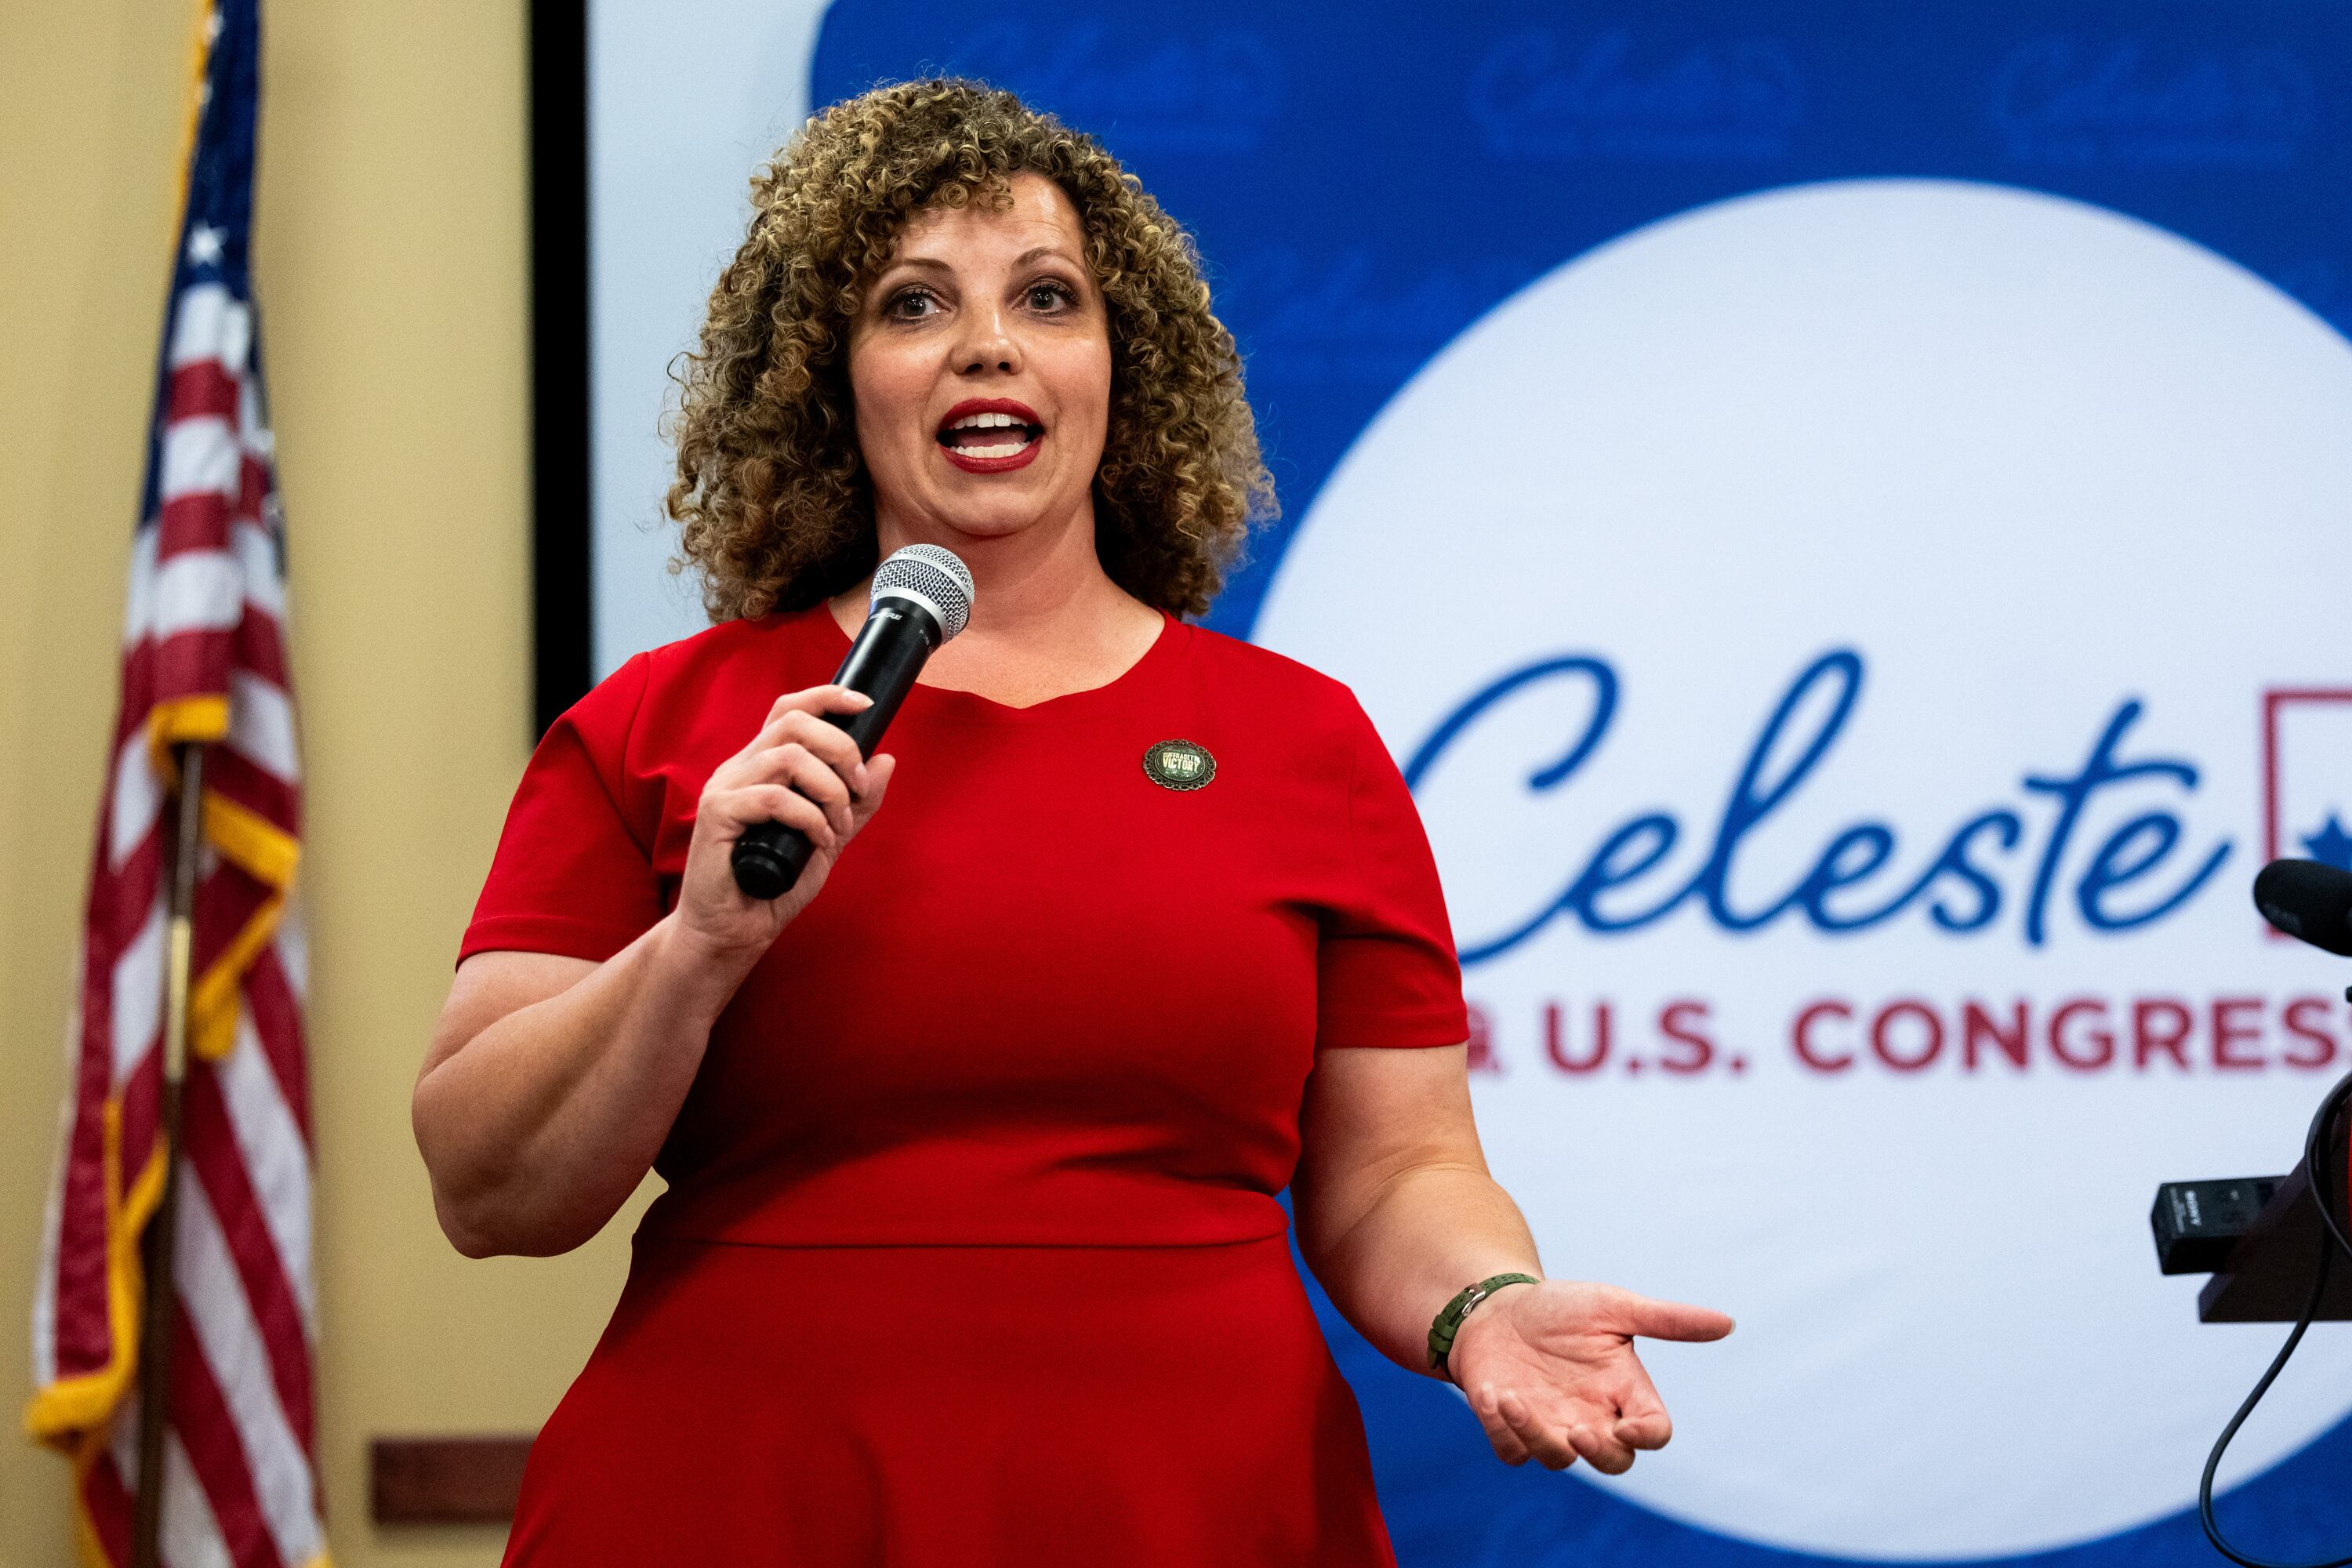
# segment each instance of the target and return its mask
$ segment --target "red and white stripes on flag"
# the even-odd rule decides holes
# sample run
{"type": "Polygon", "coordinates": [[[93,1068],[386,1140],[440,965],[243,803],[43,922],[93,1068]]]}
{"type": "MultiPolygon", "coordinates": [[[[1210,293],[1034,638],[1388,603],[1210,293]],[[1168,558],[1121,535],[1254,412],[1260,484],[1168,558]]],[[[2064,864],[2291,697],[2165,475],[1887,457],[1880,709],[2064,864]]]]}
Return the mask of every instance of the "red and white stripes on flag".
{"type": "Polygon", "coordinates": [[[198,54],[202,89],[160,374],[144,510],[132,551],[118,720],[98,827],[69,1047],[73,1072],[33,1312],[35,1388],[26,1426],[74,1458],[80,1552],[87,1564],[127,1564],[137,1472],[138,1344],[143,1284],[138,1239],[164,1187],[160,1105],[174,746],[204,742],[203,863],[196,887],[164,1471],[163,1560],[173,1568],[310,1568],[326,1559],[314,1466],[312,1157],[301,1009],[307,964],[289,899],[298,856],[300,784],[286,650],[283,543],[246,266],[258,57],[257,0],[214,0],[198,54]]]}

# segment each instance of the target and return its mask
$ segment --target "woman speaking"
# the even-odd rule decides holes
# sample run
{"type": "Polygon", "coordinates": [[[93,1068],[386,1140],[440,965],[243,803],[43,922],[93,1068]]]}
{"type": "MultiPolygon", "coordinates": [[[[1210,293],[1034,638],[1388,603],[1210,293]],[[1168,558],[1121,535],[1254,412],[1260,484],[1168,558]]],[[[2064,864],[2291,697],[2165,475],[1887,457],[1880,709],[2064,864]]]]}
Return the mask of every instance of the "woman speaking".
{"type": "Polygon", "coordinates": [[[1501,1459],[1621,1471],[1670,1432],[1631,1338],[1714,1339],[1731,1328],[1719,1313],[1543,1278],[1529,1232],[1483,1164],[1465,1083],[1465,1013],[1437,878],[1410,795],[1348,690],[1286,659],[1193,626],[1269,492],[1231,337],[1213,317],[1189,239],[1100,146],[998,91],[939,80],[883,88],[824,112],[756,180],[751,231],[719,283],[685,380],[671,507],[717,624],[627,663],[550,730],[521,782],[413,1100],[443,1227],[466,1254],[557,1254],[595,1234],[652,1169],[669,1184],[638,1231],[630,1279],[602,1342],[535,1444],[508,1554],[509,1563],[1388,1564],[1359,1417],[1290,1263],[1278,1192],[1291,1188],[1301,1252],[1346,1317],[1401,1364],[1458,1383],[1501,1459]],[[866,700],[828,681],[859,627],[877,558],[918,542],[960,556],[976,585],[969,627],[936,653],[872,758],[832,722],[866,700]],[[739,890],[729,854],[747,826],[774,820],[815,847],[798,883],[770,902],[739,890]]]}

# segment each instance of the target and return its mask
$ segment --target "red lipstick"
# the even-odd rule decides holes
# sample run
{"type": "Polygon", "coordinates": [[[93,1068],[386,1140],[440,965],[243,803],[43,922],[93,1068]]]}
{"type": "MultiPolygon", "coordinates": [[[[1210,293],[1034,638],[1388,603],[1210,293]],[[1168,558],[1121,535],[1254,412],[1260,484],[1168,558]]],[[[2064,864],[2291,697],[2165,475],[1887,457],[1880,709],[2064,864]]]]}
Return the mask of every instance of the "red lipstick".
{"type": "Polygon", "coordinates": [[[1005,472],[1022,468],[1033,462],[1046,434],[1042,419],[1028,405],[1008,398],[966,399],[951,407],[942,419],[934,438],[947,460],[966,472],[983,474],[1005,472]]]}

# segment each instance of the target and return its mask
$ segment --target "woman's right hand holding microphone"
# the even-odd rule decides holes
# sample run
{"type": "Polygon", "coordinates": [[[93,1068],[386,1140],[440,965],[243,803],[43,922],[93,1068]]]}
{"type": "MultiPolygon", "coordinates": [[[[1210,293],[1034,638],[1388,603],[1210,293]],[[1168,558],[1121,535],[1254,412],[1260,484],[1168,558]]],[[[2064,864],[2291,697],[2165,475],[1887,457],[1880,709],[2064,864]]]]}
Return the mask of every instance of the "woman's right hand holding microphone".
{"type": "Polygon", "coordinates": [[[674,918],[678,935],[703,958],[746,973],[788,923],[821,891],[835,860],[879,807],[896,764],[888,753],[866,762],[851,737],[824,716],[855,714],[870,705],[871,698],[838,685],[823,685],[787,694],[777,700],[760,731],[744,748],[715,769],[701,792],[674,918]],[[795,883],[774,900],[753,899],[739,889],[730,859],[736,841],[748,827],[761,822],[777,822],[807,835],[814,852],[795,883]]]}

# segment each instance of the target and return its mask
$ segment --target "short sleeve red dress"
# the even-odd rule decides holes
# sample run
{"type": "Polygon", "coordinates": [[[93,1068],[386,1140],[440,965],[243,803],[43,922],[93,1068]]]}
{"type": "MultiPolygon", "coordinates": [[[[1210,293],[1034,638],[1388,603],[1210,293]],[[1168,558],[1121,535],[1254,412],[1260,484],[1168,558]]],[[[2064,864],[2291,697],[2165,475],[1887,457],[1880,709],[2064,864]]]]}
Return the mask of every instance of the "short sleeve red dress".
{"type": "MultiPolygon", "coordinates": [[[[534,1445],[506,1561],[520,1564],[1019,1565],[1390,1564],[1359,1418],[1290,1264],[1279,1203],[1298,1157],[1301,1090],[1322,1047],[1445,1047],[1465,1037],[1465,1006],[1438,881],[1412,804],[1389,756],[1347,689],[1277,655],[1170,619],[1146,657],[1111,685],[1016,710],[969,694],[919,686],[885,742],[900,763],[887,801],[724,1013],[656,1167],[669,1184],[639,1229],[629,1282],[596,1352],[534,1445]],[[1181,739],[1214,761],[1170,788],[1144,766],[1148,749],[1181,739]]],[[[776,694],[830,679],[848,639],[824,607],[725,626],[630,661],[551,729],[524,774],[463,952],[520,949],[604,961],[660,919],[675,899],[700,785],[758,727],[776,694]]]]}

